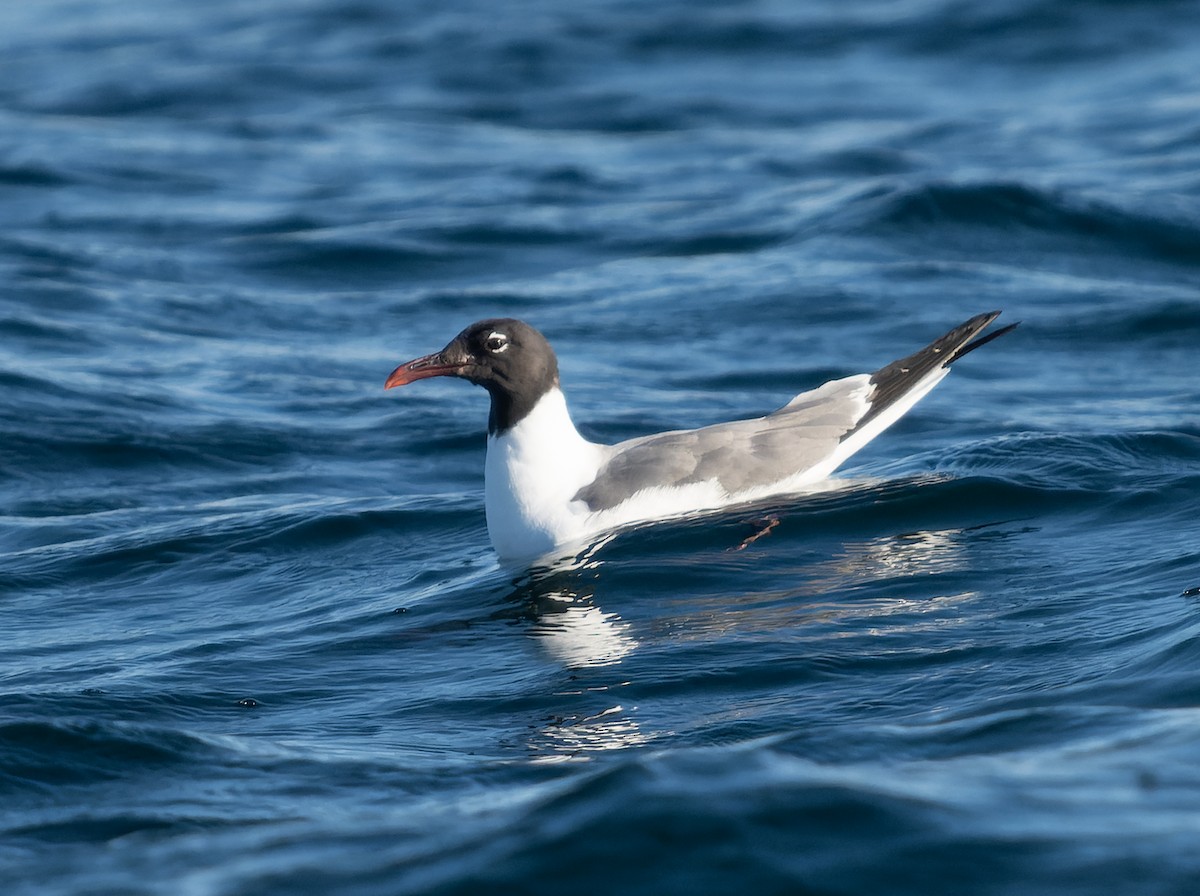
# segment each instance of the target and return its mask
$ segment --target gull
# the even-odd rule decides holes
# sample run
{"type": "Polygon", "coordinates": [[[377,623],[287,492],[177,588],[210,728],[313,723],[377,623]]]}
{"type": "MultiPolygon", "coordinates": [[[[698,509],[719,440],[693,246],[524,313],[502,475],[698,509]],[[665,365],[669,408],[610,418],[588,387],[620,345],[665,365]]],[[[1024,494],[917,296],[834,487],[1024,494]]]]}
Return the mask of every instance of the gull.
{"type": "Polygon", "coordinates": [[[911,408],[945,377],[954,362],[1015,327],[1016,323],[979,336],[1001,312],[980,313],[913,354],[870,373],[835,379],[791,399],[786,405],[764,416],[637,437],[610,446],[586,440],[573,424],[560,383],[557,358],[547,339],[531,325],[513,318],[493,318],[470,324],[440,351],[400,364],[385,381],[387,389],[438,376],[458,377],[485,388],[490,396],[485,474],[486,519],[490,540],[501,562],[529,562],[632,523],[667,519],[806,491],[824,479],[911,408]]]}

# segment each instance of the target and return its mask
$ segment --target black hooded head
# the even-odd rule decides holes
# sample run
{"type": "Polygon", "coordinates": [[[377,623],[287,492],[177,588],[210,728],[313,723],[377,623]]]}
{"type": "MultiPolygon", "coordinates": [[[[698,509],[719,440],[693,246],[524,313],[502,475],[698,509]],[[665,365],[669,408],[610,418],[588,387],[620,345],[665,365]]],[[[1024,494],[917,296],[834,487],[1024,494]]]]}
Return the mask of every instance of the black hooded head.
{"type": "Polygon", "coordinates": [[[489,435],[503,433],[525,417],[547,391],[559,385],[557,359],[547,340],[537,330],[520,320],[509,318],[495,318],[476,322],[462,331],[442,351],[416,359],[398,367],[388,379],[385,388],[407,384],[418,379],[444,375],[461,377],[487,389],[491,397],[489,435]]]}

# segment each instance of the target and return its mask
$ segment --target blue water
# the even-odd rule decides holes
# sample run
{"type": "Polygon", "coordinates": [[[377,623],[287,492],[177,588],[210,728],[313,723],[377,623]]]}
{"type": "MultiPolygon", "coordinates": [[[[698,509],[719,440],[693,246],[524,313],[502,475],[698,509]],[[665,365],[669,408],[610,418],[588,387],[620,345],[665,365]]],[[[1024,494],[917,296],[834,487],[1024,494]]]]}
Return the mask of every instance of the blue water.
{"type": "Polygon", "coordinates": [[[1200,872],[1200,5],[1186,2],[533,2],[44,0],[0,5],[0,874],[5,894],[786,893],[1197,893],[1200,872]],[[488,545],[481,497],[486,394],[439,379],[384,394],[386,373],[486,315],[522,316],[552,338],[577,423],[604,440],[762,413],[828,378],[873,370],[993,307],[1023,326],[962,362],[922,405],[851,461],[833,491],[624,533],[569,566],[526,576],[500,570],[488,545]],[[770,513],[780,524],[739,552],[770,513]]]}

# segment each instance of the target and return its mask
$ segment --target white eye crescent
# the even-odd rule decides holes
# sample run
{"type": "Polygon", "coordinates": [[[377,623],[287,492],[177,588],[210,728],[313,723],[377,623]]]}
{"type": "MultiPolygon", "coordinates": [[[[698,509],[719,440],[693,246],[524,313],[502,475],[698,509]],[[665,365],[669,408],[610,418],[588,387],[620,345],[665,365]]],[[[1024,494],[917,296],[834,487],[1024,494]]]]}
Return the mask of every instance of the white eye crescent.
{"type": "Polygon", "coordinates": [[[496,353],[500,353],[507,349],[508,345],[508,337],[503,333],[497,331],[489,334],[484,343],[486,348],[491,352],[496,353]]]}

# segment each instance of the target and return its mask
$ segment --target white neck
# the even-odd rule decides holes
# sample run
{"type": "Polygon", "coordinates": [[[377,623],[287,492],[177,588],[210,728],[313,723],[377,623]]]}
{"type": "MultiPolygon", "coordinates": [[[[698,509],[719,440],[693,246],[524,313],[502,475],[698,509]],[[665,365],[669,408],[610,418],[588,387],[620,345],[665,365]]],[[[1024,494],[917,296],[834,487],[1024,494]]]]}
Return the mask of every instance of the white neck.
{"type": "Polygon", "coordinates": [[[537,557],[582,531],[587,509],[579,502],[572,502],[573,495],[593,479],[606,454],[606,448],[583,439],[572,423],[561,390],[552,387],[523,419],[506,431],[488,438],[485,478],[486,512],[490,539],[502,559],[537,557]]]}

